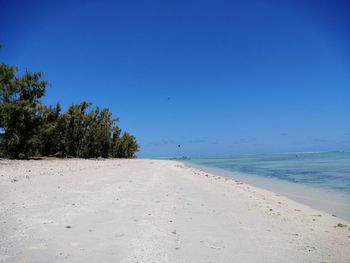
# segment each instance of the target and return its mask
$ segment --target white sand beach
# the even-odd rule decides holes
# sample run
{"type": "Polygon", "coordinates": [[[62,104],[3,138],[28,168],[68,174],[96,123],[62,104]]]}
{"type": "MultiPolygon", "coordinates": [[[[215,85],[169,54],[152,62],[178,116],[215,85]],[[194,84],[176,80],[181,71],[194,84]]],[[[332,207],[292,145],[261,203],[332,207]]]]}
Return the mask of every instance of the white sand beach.
{"type": "Polygon", "coordinates": [[[350,262],[350,223],[331,215],[311,208],[270,191],[196,169],[175,161],[168,161],[141,159],[137,160],[92,160],[70,159],[70,160],[22,161],[0,160],[0,262],[162,262],[213,262],[350,262]]]}

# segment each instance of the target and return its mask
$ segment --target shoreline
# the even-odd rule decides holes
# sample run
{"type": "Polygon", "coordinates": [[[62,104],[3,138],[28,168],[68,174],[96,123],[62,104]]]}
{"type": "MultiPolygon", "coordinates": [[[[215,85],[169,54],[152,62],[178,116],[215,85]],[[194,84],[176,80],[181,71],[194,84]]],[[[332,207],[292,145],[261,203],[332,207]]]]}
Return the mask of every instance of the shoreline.
{"type": "Polygon", "coordinates": [[[270,191],[284,196],[294,201],[298,202],[329,214],[334,215],[347,221],[350,222],[350,208],[349,201],[350,196],[344,193],[335,192],[306,185],[292,183],[290,182],[275,178],[268,178],[261,176],[234,171],[226,170],[226,169],[196,164],[189,161],[181,161],[186,165],[188,165],[194,168],[225,177],[239,180],[250,185],[270,191]]]}
{"type": "Polygon", "coordinates": [[[348,262],[350,255],[350,223],[270,191],[235,180],[199,170],[177,161],[144,159],[128,160],[113,159],[97,160],[70,159],[70,160],[35,161],[22,161],[0,160],[0,262],[78,262],[233,262],[285,262],[348,262]]]}

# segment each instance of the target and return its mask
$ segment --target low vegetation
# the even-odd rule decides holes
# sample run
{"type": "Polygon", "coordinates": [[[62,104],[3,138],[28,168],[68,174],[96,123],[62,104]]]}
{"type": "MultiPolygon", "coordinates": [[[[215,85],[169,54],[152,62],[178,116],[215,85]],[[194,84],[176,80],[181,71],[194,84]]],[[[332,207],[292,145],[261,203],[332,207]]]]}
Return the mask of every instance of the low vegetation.
{"type": "Polygon", "coordinates": [[[113,117],[108,108],[102,109],[98,107],[93,108],[90,102],[84,102],[72,105],[63,113],[60,104],[44,106],[41,101],[46,92],[47,82],[42,79],[42,73],[31,73],[26,71],[23,76],[18,76],[18,68],[1,63],[0,68],[0,156],[8,158],[25,158],[39,156],[76,157],[88,158],[101,157],[132,158],[139,149],[136,139],[130,134],[122,131],[116,124],[119,120],[113,117]]]}
{"type": "Polygon", "coordinates": [[[347,225],[340,223],[339,223],[334,227],[341,227],[339,228],[347,227],[347,225]]]}

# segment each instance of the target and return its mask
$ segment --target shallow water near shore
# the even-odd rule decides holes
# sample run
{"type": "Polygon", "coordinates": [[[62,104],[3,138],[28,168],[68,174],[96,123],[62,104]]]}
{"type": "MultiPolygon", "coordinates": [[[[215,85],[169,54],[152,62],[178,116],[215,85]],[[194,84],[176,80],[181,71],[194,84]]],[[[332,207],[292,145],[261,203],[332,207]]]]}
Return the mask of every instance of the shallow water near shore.
{"type": "Polygon", "coordinates": [[[273,191],[320,210],[333,214],[350,221],[350,152],[330,152],[328,153],[300,153],[253,155],[239,155],[227,157],[199,158],[192,158],[188,163],[210,172],[225,176],[233,177],[244,182],[273,191]]]}

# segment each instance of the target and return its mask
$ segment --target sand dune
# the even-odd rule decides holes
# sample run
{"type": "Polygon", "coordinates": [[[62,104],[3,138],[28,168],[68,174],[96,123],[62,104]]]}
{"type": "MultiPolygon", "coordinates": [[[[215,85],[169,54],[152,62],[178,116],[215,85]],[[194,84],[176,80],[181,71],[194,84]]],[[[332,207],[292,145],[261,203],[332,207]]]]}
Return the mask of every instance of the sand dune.
{"type": "Polygon", "coordinates": [[[313,209],[266,190],[258,188],[233,180],[207,173],[175,161],[141,160],[74,160],[36,161],[0,161],[0,262],[195,262],[350,262],[350,223],[328,214],[313,209]]]}

